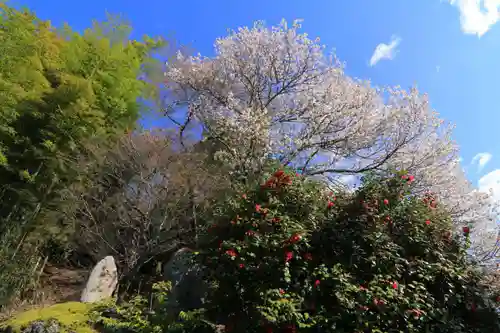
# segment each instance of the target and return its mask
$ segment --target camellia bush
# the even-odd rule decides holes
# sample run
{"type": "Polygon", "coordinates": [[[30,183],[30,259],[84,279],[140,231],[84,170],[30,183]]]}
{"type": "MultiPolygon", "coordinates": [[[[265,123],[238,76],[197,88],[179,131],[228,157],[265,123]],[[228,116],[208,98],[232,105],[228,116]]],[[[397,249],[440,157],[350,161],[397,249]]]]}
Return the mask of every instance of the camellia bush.
{"type": "Polygon", "coordinates": [[[330,193],[320,184],[286,169],[278,169],[260,184],[248,187],[236,197],[229,198],[223,205],[214,206],[209,218],[211,222],[198,256],[207,268],[209,289],[206,307],[207,320],[224,325],[227,332],[500,332],[497,309],[498,291],[481,283],[482,275],[467,256],[470,228],[465,226],[459,234],[452,232],[452,220],[431,192],[413,196],[411,188],[416,178],[402,171],[388,176],[366,175],[360,188],[354,192],[330,193]]]}

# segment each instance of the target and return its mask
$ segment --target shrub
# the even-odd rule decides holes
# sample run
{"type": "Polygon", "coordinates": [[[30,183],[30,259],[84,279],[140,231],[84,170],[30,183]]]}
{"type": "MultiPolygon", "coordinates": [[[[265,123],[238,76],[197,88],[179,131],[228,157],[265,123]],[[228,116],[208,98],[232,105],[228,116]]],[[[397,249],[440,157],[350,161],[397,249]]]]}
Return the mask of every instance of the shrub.
{"type": "Polygon", "coordinates": [[[467,259],[466,250],[469,244],[469,227],[464,227],[463,234],[454,234],[451,220],[431,192],[419,196],[409,194],[414,178],[402,172],[389,176],[366,175],[362,186],[353,193],[330,193],[320,184],[303,178],[290,170],[277,170],[263,184],[250,187],[237,198],[231,198],[213,209],[211,219],[199,258],[209,270],[210,291],[206,311],[209,320],[224,324],[228,332],[292,332],[298,331],[334,332],[500,332],[499,319],[496,309],[496,291],[480,284],[481,274],[467,259]]]}
{"type": "Polygon", "coordinates": [[[172,285],[168,282],[159,282],[154,285],[154,291],[150,299],[143,296],[139,295],[128,301],[119,305],[112,303],[104,303],[95,308],[91,315],[92,321],[99,330],[104,333],[127,332],[154,333],[182,333],[187,332],[191,333],[201,330],[211,330],[216,326],[202,320],[203,310],[198,310],[190,312],[181,312],[178,318],[173,316],[167,312],[168,307],[167,300],[172,285]]]}

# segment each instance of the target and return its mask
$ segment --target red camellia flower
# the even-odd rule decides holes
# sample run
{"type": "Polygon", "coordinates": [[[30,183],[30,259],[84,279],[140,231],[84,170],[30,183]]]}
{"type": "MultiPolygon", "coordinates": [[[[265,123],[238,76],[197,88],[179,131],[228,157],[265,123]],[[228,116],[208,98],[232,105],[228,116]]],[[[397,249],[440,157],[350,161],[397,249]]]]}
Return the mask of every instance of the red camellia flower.
{"type": "Polygon", "coordinates": [[[239,265],[239,269],[240,267],[241,269],[245,267],[246,266],[242,263],[240,263],[239,265]]]}
{"type": "Polygon", "coordinates": [[[279,291],[279,292],[281,295],[285,294],[285,291],[284,290],[280,288],[279,291]]]}
{"type": "Polygon", "coordinates": [[[290,243],[295,243],[301,240],[301,238],[302,238],[300,234],[294,234],[289,240],[290,243]]]}
{"type": "Polygon", "coordinates": [[[470,228],[468,226],[464,226],[463,229],[464,234],[468,234],[470,232],[470,228]]]}
{"type": "Polygon", "coordinates": [[[310,253],[305,253],[303,256],[304,259],[309,261],[313,259],[312,254],[310,253]]]}
{"type": "Polygon", "coordinates": [[[293,252],[289,251],[286,251],[285,254],[285,261],[288,262],[292,260],[293,258],[293,252]]]}
{"type": "Polygon", "coordinates": [[[392,284],[392,288],[394,289],[398,289],[398,283],[397,282],[393,282],[392,284]]]}
{"type": "Polygon", "coordinates": [[[236,251],[232,249],[230,249],[225,252],[225,253],[232,257],[236,257],[237,255],[236,251]]]}
{"type": "Polygon", "coordinates": [[[335,204],[331,201],[329,201],[327,205],[327,208],[332,208],[334,205],[335,204]]]}
{"type": "Polygon", "coordinates": [[[275,172],[274,175],[276,178],[281,178],[279,177],[283,176],[284,172],[283,170],[279,170],[275,172]]]}
{"type": "Polygon", "coordinates": [[[426,225],[430,225],[431,223],[431,221],[430,220],[426,220],[425,223],[426,225]]]}
{"type": "Polygon", "coordinates": [[[262,205],[256,204],[255,206],[255,210],[256,212],[260,212],[262,207],[260,206],[262,205]]]}
{"type": "Polygon", "coordinates": [[[266,181],[265,184],[262,185],[263,188],[267,188],[265,187],[269,188],[274,186],[275,182],[275,180],[274,179],[270,179],[266,181]]]}
{"type": "Polygon", "coordinates": [[[389,204],[389,200],[388,199],[384,199],[383,202],[386,206],[387,205],[389,204]]]}
{"type": "Polygon", "coordinates": [[[291,180],[290,176],[285,176],[283,179],[283,183],[290,185],[292,184],[292,178],[291,180]]]}
{"type": "Polygon", "coordinates": [[[421,315],[423,312],[422,310],[416,309],[411,309],[407,311],[412,314],[414,317],[418,319],[421,315]]]}
{"type": "Polygon", "coordinates": [[[408,177],[408,182],[413,182],[415,178],[413,177],[415,176],[411,175],[408,177]]]}
{"type": "Polygon", "coordinates": [[[314,283],[315,287],[318,287],[320,285],[321,281],[320,280],[316,280],[314,283]]]}

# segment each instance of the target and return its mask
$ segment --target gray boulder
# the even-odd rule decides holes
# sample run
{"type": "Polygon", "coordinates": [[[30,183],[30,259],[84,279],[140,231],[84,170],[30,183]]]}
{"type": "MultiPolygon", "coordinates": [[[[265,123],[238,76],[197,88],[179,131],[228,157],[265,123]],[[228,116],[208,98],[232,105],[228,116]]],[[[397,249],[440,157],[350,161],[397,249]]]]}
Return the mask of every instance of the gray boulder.
{"type": "Polygon", "coordinates": [[[107,256],[98,263],[93,269],[87,282],[86,286],[81,295],[81,302],[92,303],[98,302],[112,296],[117,286],[118,280],[117,268],[113,256],[107,256]]]}
{"type": "Polygon", "coordinates": [[[165,266],[164,271],[164,278],[172,283],[172,291],[169,298],[170,306],[179,311],[186,311],[202,307],[207,291],[207,287],[204,281],[204,273],[200,266],[194,260],[194,255],[191,249],[183,248],[176,252],[165,266]]]}

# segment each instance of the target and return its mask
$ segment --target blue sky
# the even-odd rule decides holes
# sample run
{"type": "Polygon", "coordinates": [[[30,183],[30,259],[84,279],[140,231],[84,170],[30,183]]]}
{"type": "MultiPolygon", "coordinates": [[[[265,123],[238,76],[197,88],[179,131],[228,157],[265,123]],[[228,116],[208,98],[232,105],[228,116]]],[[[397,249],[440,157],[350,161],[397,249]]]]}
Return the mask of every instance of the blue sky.
{"type": "Polygon", "coordinates": [[[214,38],[225,35],[228,29],[251,24],[257,20],[264,20],[269,24],[278,24],[282,18],[292,21],[297,18],[304,19],[303,28],[312,38],[317,36],[347,64],[347,73],[358,78],[371,79],[376,85],[399,85],[406,88],[416,84],[422,92],[428,93],[433,107],[446,119],[456,124],[455,139],[460,145],[463,164],[472,182],[483,187],[495,186],[500,190],[500,152],[498,126],[500,118],[500,28],[499,16],[500,0],[485,0],[486,4],[479,4],[484,0],[316,0],[302,1],[296,0],[254,1],[218,0],[206,1],[196,0],[171,2],[155,0],[141,2],[129,0],[94,0],[80,1],[46,0],[11,0],[12,4],[29,7],[43,19],[50,19],[56,26],[66,22],[78,31],[88,27],[93,19],[105,19],[105,12],[125,14],[133,26],[135,35],[174,35],[181,43],[186,44],[205,55],[212,55],[214,38]],[[370,61],[379,44],[378,50],[382,58],[376,63],[370,61]]]}

